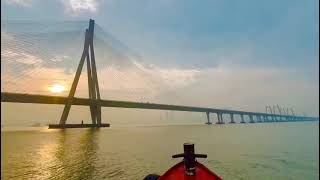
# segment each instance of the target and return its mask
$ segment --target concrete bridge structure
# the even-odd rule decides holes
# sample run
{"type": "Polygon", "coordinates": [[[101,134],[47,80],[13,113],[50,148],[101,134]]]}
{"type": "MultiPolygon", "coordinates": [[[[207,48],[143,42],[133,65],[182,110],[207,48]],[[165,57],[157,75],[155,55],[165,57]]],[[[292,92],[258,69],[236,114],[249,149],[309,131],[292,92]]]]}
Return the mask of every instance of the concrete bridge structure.
{"type": "Polygon", "coordinates": [[[71,128],[94,127],[108,127],[111,125],[101,122],[101,107],[131,108],[146,109],[152,109],[165,110],[180,111],[199,112],[206,113],[207,120],[206,124],[212,124],[210,118],[210,114],[217,114],[217,120],[216,124],[224,124],[225,122],[223,116],[230,116],[230,123],[236,123],[234,116],[238,115],[241,119],[240,123],[246,123],[245,116],[249,117],[249,123],[276,122],[312,121],[319,121],[319,117],[312,117],[283,114],[267,113],[243,111],[221,109],[202,107],[185,106],[164,104],[135,102],[129,101],[105,100],[101,99],[100,96],[98,80],[95,59],[93,44],[94,20],[90,20],[89,27],[86,31],[85,36],[84,48],[68,97],[54,96],[30,94],[23,94],[7,92],[1,92],[1,102],[16,103],[25,103],[48,104],[57,104],[64,105],[64,109],[59,124],[53,124],[49,125],[49,128],[71,128]],[[72,105],[89,106],[90,108],[92,124],[66,124],[67,118],[72,105]],[[80,98],[74,97],[76,89],[85,61],[86,61],[88,76],[89,98],[80,98]]]}
{"type": "MultiPolygon", "coordinates": [[[[88,106],[112,107],[119,108],[125,108],[148,109],[167,110],[178,111],[199,112],[206,113],[207,117],[207,121],[206,124],[212,124],[212,120],[210,118],[210,114],[217,114],[217,120],[216,124],[222,124],[226,123],[223,118],[223,116],[230,116],[230,120],[229,123],[236,123],[234,116],[238,115],[241,119],[240,123],[246,123],[245,118],[246,115],[249,119],[248,123],[276,122],[283,122],[306,121],[317,121],[320,119],[315,117],[301,116],[285,115],[255,112],[244,111],[230,110],[211,108],[201,107],[185,106],[164,104],[151,103],[147,103],[127,101],[107,100],[94,100],[87,98],[81,98],[73,97],[71,105],[88,106]]],[[[55,96],[24,94],[1,92],[1,102],[22,103],[49,104],[64,105],[68,103],[68,97],[55,96]]]]}

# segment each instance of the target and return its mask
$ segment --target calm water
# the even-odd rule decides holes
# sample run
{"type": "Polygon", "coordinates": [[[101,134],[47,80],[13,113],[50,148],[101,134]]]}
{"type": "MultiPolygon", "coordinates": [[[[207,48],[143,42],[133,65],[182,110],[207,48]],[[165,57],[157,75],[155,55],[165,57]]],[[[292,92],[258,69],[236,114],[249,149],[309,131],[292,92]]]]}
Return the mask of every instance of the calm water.
{"type": "Polygon", "coordinates": [[[296,123],[274,123],[258,124],[214,125],[210,126],[202,125],[186,125],[142,127],[115,127],[97,130],[83,129],[53,130],[46,129],[29,131],[1,132],[1,179],[118,179],[141,179],[149,173],[156,173],[161,174],[171,166],[179,161],[178,159],[171,159],[171,155],[182,152],[182,143],[187,142],[195,142],[196,152],[208,154],[208,158],[198,160],[226,179],[319,179],[319,147],[319,124],[315,122],[298,122],[296,123]]]}

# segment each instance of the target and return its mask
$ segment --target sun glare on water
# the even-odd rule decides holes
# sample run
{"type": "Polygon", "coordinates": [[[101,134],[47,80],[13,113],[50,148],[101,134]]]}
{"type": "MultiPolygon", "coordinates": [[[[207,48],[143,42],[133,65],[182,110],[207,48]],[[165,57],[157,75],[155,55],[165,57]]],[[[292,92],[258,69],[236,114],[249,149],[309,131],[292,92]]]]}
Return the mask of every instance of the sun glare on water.
{"type": "Polygon", "coordinates": [[[53,93],[60,93],[64,91],[65,91],[65,87],[63,85],[59,84],[55,84],[49,87],[48,88],[49,91],[53,93]]]}

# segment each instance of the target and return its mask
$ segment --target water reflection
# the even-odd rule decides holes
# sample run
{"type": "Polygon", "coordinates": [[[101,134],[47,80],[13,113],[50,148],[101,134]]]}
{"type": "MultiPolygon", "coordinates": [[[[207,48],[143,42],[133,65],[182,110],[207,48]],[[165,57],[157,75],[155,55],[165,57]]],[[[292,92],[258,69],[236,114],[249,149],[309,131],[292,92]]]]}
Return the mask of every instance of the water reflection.
{"type": "Polygon", "coordinates": [[[59,132],[58,145],[54,155],[56,159],[55,166],[57,168],[51,168],[52,172],[51,171],[52,177],[49,179],[93,179],[94,175],[96,172],[96,166],[95,162],[97,161],[98,137],[99,129],[86,129],[84,130],[75,131],[73,130],[63,130],[59,132]]]}
{"type": "Polygon", "coordinates": [[[1,179],[62,179],[105,179],[112,180],[141,179],[151,172],[161,174],[178,161],[169,156],[181,152],[181,144],[188,141],[196,142],[196,151],[205,153],[209,155],[208,160],[201,160],[205,165],[226,179],[275,179],[319,179],[319,127],[318,123],[303,122],[305,123],[285,123],[281,125],[273,125],[267,124],[235,126],[227,124],[223,127],[211,126],[174,126],[160,127],[105,129],[68,129],[64,131],[56,130],[50,130],[50,132],[1,132],[1,179]]]}

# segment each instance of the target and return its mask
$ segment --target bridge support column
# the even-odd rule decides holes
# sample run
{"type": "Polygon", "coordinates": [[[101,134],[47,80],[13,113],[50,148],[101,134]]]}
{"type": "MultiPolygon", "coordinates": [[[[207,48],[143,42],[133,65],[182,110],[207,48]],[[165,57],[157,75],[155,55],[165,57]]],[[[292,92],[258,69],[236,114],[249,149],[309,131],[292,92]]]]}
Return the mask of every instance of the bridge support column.
{"type": "Polygon", "coordinates": [[[281,120],[281,116],[276,116],[277,122],[280,122],[281,120]]]}
{"type": "Polygon", "coordinates": [[[247,123],[244,121],[244,117],[243,114],[239,115],[241,116],[241,123],[247,123]]]}
{"type": "Polygon", "coordinates": [[[257,122],[261,123],[262,122],[261,117],[261,115],[257,115],[256,118],[257,116],[257,122]]]}
{"type": "Polygon", "coordinates": [[[250,121],[248,122],[252,123],[255,123],[253,119],[253,115],[250,114],[249,117],[250,121]]]}
{"type": "Polygon", "coordinates": [[[284,121],[284,119],[283,115],[279,115],[279,118],[280,122],[284,121]]]}
{"type": "Polygon", "coordinates": [[[217,120],[216,124],[220,124],[220,116],[218,112],[217,114],[217,118],[218,122],[217,120]]]}
{"type": "Polygon", "coordinates": [[[266,122],[267,120],[267,115],[263,115],[263,122],[266,122]]]}
{"type": "Polygon", "coordinates": [[[207,121],[206,124],[208,125],[212,124],[210,121],[210,116],[209,112],[206,112],[207,117],[207,121]]]}
{"type": "Polygon", "coordinates": [[[223,118],[223,114],[222,113],[220,114],[221,124],[224,124],[223,118]]]}
{"type": "Polygon", "coordinates": [[[224,124],[223,120],[222,113],[217,113],[218,121],[216,124],[224,124]]]}
{"type": "Polygon", "coordinates": [[[235,123],[234,118],[234,114],[232,112],[230,115],[230,119],[231,119],[230,123],[235,123]]]}

